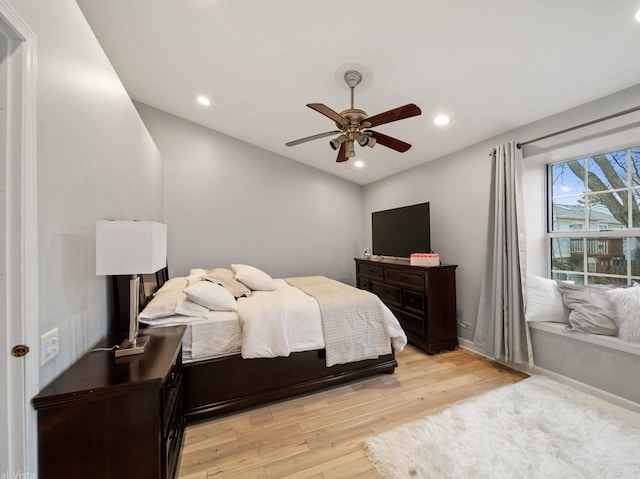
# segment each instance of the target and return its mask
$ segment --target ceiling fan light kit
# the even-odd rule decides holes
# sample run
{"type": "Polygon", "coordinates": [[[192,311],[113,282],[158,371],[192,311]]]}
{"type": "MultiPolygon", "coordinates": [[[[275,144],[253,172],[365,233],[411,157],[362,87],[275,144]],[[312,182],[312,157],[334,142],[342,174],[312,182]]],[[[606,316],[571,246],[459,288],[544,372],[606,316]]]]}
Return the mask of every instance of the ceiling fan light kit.
{"type": "Polygon", "coordinates": [[[404,152],[411,148],[410,144],[369,129],[371,128],[422,114],[420,108],[414,104],[409,104],[369,117],[364,110],[354,108],[354,95],[355,87],[361,83],[363,76],[358,70],[347,70],[344,75],[344,80],[350,90],[350,108],[339,113],[320,103],[311,103],[306,106],[334,121],[338,130],[318,134],[296,140],[286,143],[286,146],[293,146],[317,139],[338,134],[336,138],[329,140],[331,148],[338,151],[337,162],[343,162],[355,156],[354,143],[372,148],[378,143],[399,152],[404,152]]]}
{"type": "Polygon", "coordinates": [[[343,143],[347,140],[347,138],[344,134],[340,134],[337,138],[330,140],[330,145],[334,150],[338,150],[343,143]]]}

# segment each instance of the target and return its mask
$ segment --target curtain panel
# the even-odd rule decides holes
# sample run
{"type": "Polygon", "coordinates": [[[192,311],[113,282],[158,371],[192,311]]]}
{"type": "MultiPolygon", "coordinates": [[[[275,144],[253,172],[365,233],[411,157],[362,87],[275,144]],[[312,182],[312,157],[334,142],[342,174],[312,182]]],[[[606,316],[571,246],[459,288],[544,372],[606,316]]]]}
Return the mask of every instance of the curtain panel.
{"type": "Polygon", "coordinates": [[[517,177],[521,160],[521,153],[515,141],[496,146],[493,159],[492,195],[490,201],[490,210],[485,274],[482,284],[474,337],[474,344],[492,358],[518,363],[529,363],[532,359],[529,345],[528,332],[524,316],[523,285],[525,258],[523,221],[520,213],[522,209],[522,198],[519,197],[517,177]]]}

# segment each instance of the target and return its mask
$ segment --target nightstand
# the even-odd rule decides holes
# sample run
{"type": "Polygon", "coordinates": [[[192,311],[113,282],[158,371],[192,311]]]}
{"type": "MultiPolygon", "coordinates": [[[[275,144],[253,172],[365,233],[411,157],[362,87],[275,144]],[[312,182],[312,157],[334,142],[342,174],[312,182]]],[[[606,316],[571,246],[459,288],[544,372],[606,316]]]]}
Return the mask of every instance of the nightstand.
{"type": "MultiPolygon", "coordinates": [[[[145,354],[116,358],[112,351],[88,352],[33,398],[33,404],[38,413],[39,478],[84,477],[98,478],[135,477],[170,479],[175,476],[185,424],[182,409],[182,365],[181,342],[185,326],[145,329],[143,334],[152,336],[145,354]]],[[[96,347],[109,347],[121,342],[123,335],[114,335],[100,342],[96,347]]]]}

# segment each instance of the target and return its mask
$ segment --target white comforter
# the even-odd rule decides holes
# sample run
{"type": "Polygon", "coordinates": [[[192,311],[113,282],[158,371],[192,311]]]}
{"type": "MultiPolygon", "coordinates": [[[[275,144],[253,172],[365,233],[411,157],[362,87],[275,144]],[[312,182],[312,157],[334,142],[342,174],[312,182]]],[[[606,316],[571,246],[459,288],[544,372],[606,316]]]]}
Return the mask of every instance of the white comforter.
{"type": "Polygon", "coordinates": [[[291,286],[281,279],[277,279],[278,290],[266,292],[254,291],[251,296],[238,299],[238,316],[242,332],[241,353],[243,358],[270,358],[280,356],[287,356],[292,352],[325,348],[320,313],[316,301],[299,289],[291,286]]]}
{"type": "Polygon", "coordinates": [[[292,352],[325,348],[327,353],[327,366],[377,357],[382,354],[390,354],[392,341],[394,349],[401,351],[406,344],[406,336],[392,313],[375,295],[324,277],[305,277],[278,280],[278,290],[269,292],[254,292],[251,297],[238,299],[238,316],[242,332],[241,354],[243,358],[268,358],[288,355],[292,352]]]}

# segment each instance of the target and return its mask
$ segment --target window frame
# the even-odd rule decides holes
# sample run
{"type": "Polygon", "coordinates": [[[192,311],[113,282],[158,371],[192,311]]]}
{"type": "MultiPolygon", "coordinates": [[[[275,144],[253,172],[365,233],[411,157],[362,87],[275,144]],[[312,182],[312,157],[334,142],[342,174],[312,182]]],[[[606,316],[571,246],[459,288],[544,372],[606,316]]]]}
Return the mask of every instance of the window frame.
{"type": "MultiPolygon", "coordinates": [[[[554,195],[553,185],[554,179],[552,174],[554,166],[580,160],[585,160],[585,175],[588,176],[588,160],[594,156],[611,154],[623,150],[627,152],[627,167],[631,166],[631,149],[640,148],[640,140],[628,145],[615,148],[610,147],[594,153],[580,155],[576,157],[547,162],[544,163],[546,188],[545,195],[545,248],[548,271],[548,277],[556,279],[564,279],[562,275],[570,275],[582,278],[584,284],[595,284],[589,280],[595,278],[624,280],[627,285],[633,284],[634,280],[640,282],[640,270],[637,275],[632,274],[632,238],[640,244],[640,227],[628,227],[633,220],[629,210],[627,227],[604,229],[591,229],[589,222],[589,211],[588,204],[584,209],[584,216],[582,220],[582,229],[574,229],[570,228],[560,231],[553,231],[553,200],[563,195],[554,195]],[[584,244],[583,249],[582,269],[573,271],[553,269],[553,240],[557,238],[582,239],[585,243],[593,238],[614,239],[620,238],[625,240],[624,253],[626,264],[626,274],[599,273],[589,271],[589,255],[587,245],[584,244]]],[[[588,187],[588,179],[586,177],[583,194],[586,199],[591,195],[613,192],[627,191],[628,199],[628,207],[631,208],[631,204],[634,199],[634,191],[640,192],[640,187],[627,177],[626,188],[614,188],[607,190],[590,191],[588,187]]],[[[608,284],[617,283],[609,280],[608,284]]]]}

